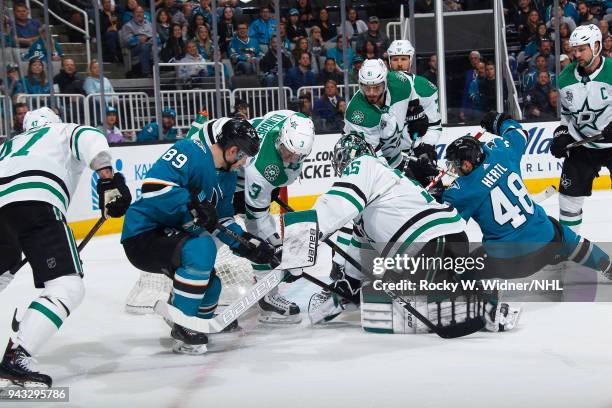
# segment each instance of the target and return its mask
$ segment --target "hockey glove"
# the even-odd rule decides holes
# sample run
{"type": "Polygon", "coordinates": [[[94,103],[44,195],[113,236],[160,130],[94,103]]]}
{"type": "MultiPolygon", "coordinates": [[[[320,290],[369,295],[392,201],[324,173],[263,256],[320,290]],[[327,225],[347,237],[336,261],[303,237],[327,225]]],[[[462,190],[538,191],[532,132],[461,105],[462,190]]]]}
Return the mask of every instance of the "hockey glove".
{"type": "Polygon", "coordinates": [[[612,122],[611,122],[604,128],[602,132],[603,138],[602,142],[605,143],[612,143],[612,122]]]}
{"type": "Polygon", "coordinates": [[[432,145],[426,144],[420,144],[414,151],[416,159],[408,161],[407,166],[404,171],[407,177],[410,177],[416,180],[423,186],[427,186],[431,180],[431,178],[437,175],[438,171],[436,163],[436,154],[435,149],[432,145]]]}
{"type": "Polygon", "coordinates": [[[412,140],[415,140],[416,138],[424,136],[429,126],[429,122],[427,117],[424,112],[423,107],[417,102],[417,104],[408,107],[408,111],[406,119],[409,135],[412,140]]]}
{"type": "Polygon", "coordinates": [[[192,201],[189,203],[188,208],[190,212],[194,219],[194,223],[204,229],[211,233],[214,232],[217,227],[218,221],[218,217],[216,209],[210,202],[206,201],[199,201],[195,196],[192,201]]]}
{"type": "Polygon", "coordinates": [[[239,243],[238,247],[233,250],[238,254],[238,255],[247,259],[256,264],[271,264],[273,268],[278,266],[278,261],[275,257],[275,249],[272,245],[258,237],[245,231],[242,236],[247,242],[245,243],[239,243]]]}
{"type": "Polygon", "coordinates": [[[102,215],[106,218],[111,217],[115,218],[123,216],[126,212],[130,205],[132,197],[128,187],[126,185],[124,176],[120,173],[115,173],[112,179],[99,179],[96,188],[99,199],[99,208],[101,209],[102,215]]]}
{"type": "Polygon", "coordinates": [[[500,130],[503,123],[505,121],[513,118],[505,113],[499,113],[495,111],[491,111],[486,113],[479,124],[488,132],[496,135],[500,135],[500,130]]]}
{"type": "Polygon", "coordinates": [[[568,156],[567,147],[570,143],[574,142],[574,140],[570,134],[567,126],[561,125],[556,128],[553,134],[553,140],[550,147],[550,151],[553,156],[560,159],[568,156]]]}

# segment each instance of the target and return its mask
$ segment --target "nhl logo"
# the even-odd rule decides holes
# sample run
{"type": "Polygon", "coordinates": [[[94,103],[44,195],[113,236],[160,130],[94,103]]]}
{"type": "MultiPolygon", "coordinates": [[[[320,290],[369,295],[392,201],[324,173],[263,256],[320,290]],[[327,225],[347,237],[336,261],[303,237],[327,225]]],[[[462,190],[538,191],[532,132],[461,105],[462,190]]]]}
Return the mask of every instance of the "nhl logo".
{"type": "Polygon", "coordinates": [[[351,121],[356,124],[362,123],[365,118],[365,114],[362,112],[358,110],[356,112],[355,110],[351,116],[351,121]]]}
{"type": "Polygon", "coordinates": [[[566,99],[571,103],[573,99],[573,94],[569,89],[566,93],[566,99]]]}
{"type": "Polygon", "coordinates": [[[280,173],[280,169],[278,165],[274,164],[270,164],[264,168],[264,176],[268,181],[273,182],[279,177],[280,173]]]}
{"type": "Polygon", "coordinates": [[[56,266],[56,259],[53,257],[51,257],[46,260],[48,268],[50,269],[54,269],[56,266]]]}
{"type": "Polygon", "coordinates": [[[562,174],[560,182],[561,186],[565,188],[566,189],[570,187],[572,183],[571,179],[566,176],[567,175],[562,174]]]}

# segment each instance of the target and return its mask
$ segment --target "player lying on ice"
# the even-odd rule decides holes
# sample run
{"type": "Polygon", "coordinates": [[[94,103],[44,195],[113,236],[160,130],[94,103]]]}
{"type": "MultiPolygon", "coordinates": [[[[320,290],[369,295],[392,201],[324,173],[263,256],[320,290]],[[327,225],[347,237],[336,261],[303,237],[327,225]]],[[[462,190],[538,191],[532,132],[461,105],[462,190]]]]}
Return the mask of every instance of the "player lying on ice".
{"type": "MultiPolygon", "coordinates": [[[[128,259],[136,267],[146,272],[163,273],[173,279],[170,303],[187,316],[197,316],[205,319],[213,317],[221,290],[221,280],[215,275],[214,268],[218,240],[228,245],[237,254],[259,264],[271,263],[274,256],[274,247],[265,241],[244,231],[233,219],[234,212],[232,202],[237,180],[237,169],[244,165],[248,157],[255,156],[259,150],[259,140],[252,125],[247,120],[232,118],[221,118],[216,121],[215,132],[205,132],[206,143],[190,134],[190,139],[180,141],[171,146],[149,170],[142,186],[142,198],[131,205],[126,214],[121,240],[128,259]],[[251,242],[250,247],[239,243],[217,230],[218,222],[251,242]]],[[[206,352],[207,336],[174,323],[171,334],[175,341],[174,350],[181,353],[200,354],[206,352]]]]}

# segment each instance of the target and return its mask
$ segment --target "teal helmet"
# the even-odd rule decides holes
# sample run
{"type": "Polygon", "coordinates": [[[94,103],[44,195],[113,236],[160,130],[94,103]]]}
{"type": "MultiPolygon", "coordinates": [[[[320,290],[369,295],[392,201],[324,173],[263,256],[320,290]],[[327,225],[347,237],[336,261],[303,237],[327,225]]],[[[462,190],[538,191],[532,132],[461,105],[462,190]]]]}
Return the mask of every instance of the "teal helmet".
{"type": "Polygon", "coordinates": [[[366,141],[362,135],[355,132],[350,133],[342,136],[335,145],[334,148],[332,160],[332,165],[337,176],[340,176],[344,168],[353,160],[362,155],[375,155],[374,150],[366,141]]]}

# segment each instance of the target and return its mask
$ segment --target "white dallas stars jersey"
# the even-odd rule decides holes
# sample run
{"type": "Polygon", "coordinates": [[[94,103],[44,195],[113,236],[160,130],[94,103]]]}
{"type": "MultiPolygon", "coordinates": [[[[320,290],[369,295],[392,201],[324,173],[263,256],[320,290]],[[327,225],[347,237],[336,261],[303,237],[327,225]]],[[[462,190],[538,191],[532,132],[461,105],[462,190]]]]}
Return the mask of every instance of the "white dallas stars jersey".
{"type": "Polygon", "coordinates": [[[346,166],[340,179],[334,183],[330,190],[318,198],[313,208],[317,211],[320,231],[325,235],[331,234],[352,219],[362,239],[357,239],[354,232],[351,245],[362,248],[368,245],[374,248],[381,257],[392,257],[397,254],[412,253],[411,243],[423,243],[440,236],[465,231],[466,223],[452,206],[438,203],[416,182],[403,176],[400,171],[392,169],[373,156],[365,155],[359,157],[346,166]]]}
{"type": "Polygon", "coordinates": [[[94,128],[72,124],[55,123],[39,127],[35,127],[4,143],[0,151],[0,208],[12,202],[27,201],[42,201],[52,204],[65,215],[83,169],[91,164],[92,160],[101,152],[110,152],[106,138],[100,131],[94,128]]]}
{"type": "MultiPolygon", "coordinates": [[[[598,135],[612,121],[612,59],[603,57],[601,66],[589,76],[581,76],[576,62],[572,63],[564,69],[559,78],[559,82],[561,109],[561,123],[568,126],[570,135],[578,141],[590,136],[598,135]]],[[[612,143],[587,143],[586,148],[612,148],[612,143]]]]}
{"type": "Polygon", "coordinates": [[[407,73],[405,73],[410,79],[413,87],[413,91],[409,101],[418,100],[424,111],[429,123],[429,126],[426,133],[417,140],[413,140],[411,135],[409,135],[407,123],[402,132],[402,138],[400,144],[401,150],[406,150],[421,143],[424,143],[436,146],[442,134],[441,117],[438,103],[439,97],[437,87],[424,77],[407,73]]]}

